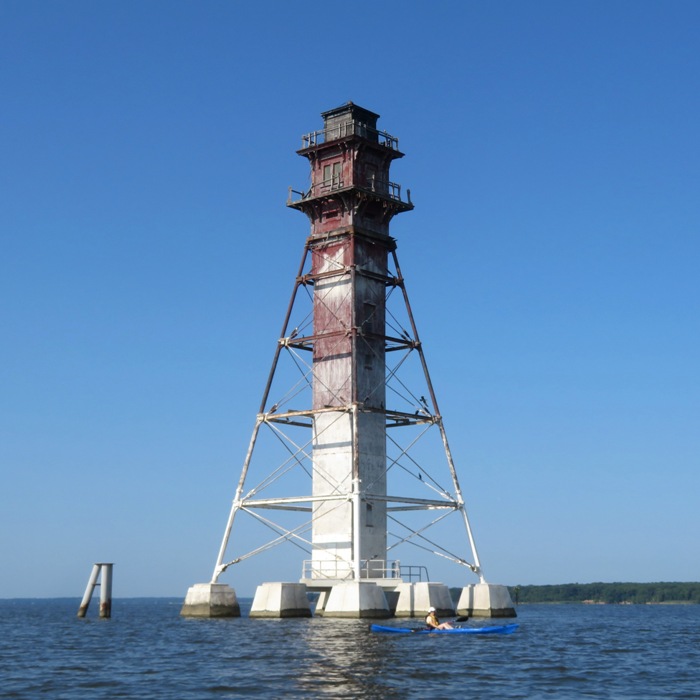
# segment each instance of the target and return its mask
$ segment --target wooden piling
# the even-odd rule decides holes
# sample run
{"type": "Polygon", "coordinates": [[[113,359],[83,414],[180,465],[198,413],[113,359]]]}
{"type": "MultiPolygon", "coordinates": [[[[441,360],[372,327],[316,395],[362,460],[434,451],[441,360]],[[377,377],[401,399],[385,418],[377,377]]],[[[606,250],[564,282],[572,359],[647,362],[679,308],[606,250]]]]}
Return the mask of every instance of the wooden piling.
{"type": "Polygon", "coordinates": [[[111,618],[112,580],[113,563],[105,563],[101,565],[102,574],[101,576],[100,599],[100,605],[99,616],[102,618],[111,618]]]}
{"type": "Polygon", "coordinates": [[[102,618],[111,618],[112,581],[113,563],[95,563],[91,572],[85,592],[78,611],[77,616],[81,618],[85,617],[87,612],[96,586],[100,585],[100,607],[99,616],[102,618]],[[100,583],[97,582],[101,573],[101,579],[100,583]]]}

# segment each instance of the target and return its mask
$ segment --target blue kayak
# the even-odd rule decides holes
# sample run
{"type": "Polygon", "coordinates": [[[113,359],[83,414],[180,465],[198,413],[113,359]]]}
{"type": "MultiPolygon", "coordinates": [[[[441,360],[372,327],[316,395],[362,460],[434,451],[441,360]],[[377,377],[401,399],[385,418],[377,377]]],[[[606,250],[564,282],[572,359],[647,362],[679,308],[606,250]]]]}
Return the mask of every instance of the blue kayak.
{"type": "Polygon", "coordinates": [[[371,624],[370,628],[371,632],[402,634],[466,634],[476,635],[503,634],[511,634],[515,632],[519,626],[516,622],[510,624],[479,627],[455,627],[451,629],[445,629],[409,628],[386,626],[375,624],[371,624]]]}

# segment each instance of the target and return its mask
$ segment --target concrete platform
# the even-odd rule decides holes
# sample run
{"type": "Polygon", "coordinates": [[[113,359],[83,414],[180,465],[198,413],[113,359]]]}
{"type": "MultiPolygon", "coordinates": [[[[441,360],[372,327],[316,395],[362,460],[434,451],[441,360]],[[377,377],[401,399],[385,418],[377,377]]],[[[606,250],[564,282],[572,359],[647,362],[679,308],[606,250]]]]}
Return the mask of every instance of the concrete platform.
{"type": "Polygon", "coordinates": [[[507,587],[499,584],[480,583],[466,586],[462,590],[457,606],[457,614],[478,617],[498,618],[507,617],[516,617],[517,615],[507,587]]]}
{"type": "Polygon", "coordinates": [[[448,586],[441,583],[420,582],[416,583],[401,583],[395,588],[399,596],[393,611],[395,617],[421,617],[427,615],[429,607],[435,607],[437,617],[454,616],[455,612],[448,586]]]}
{"type": "Polygon", "coordinates": [[[202,583],[191,586],[188,590],[180,614],[186,617],[207,617],[211,618],[226,617],[240,617],[240,607],[234,590],[226,584],[210,583],[202,583]]]}
{"type": "Polygon", "coordinates": [[[316,614],[327,617],[348,618],[362,618],[385,619],[392,616],[388,606],[384,592],[381,587],[374,582],[366,581],[349,581],[334,585],[327,596],[323,596],[323,607],[317,605],[316,614]]]}
{"type": "Polygon", "coordinates": [[[277,618],[308,617],[312,616],[310,603],[307,594],[307,589],[305,585],[300,583],[289,583],[273,582],[260,584],[256,590],[250,613],[250,618],[277,618]]]}

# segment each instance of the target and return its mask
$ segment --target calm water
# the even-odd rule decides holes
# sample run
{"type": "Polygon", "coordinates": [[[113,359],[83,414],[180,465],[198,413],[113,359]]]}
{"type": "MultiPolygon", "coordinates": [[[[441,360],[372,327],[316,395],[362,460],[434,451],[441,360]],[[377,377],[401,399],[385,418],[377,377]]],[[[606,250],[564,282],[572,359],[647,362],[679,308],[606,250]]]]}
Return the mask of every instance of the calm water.
{"type": "Polygon", "coordinates": [[[243,697],[340,698],[635,698],[700,698],[700,606],[639,606],[529,605],[518,608],[520,628],[514,635],[501,637],[402,636],[369,634],[367,622],[323,619],[287,620],[192,620],[179,617],[180,599],[114,600],[112,620],[97,619],[98,601],[94,600],[87,619],[75,618],[79,599],[69,600],[0,600],[0,698],[9,698],[239,698],[243,697]]]}

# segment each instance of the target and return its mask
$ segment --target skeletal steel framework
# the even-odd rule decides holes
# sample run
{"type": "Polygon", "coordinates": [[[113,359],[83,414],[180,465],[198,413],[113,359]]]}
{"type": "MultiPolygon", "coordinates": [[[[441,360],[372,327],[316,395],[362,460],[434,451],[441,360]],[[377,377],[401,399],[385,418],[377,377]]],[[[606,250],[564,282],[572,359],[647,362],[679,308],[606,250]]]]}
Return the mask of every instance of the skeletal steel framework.
{"type": "MultiPolygon", "coordinates": [[[[342,502],[357,500],[354,488],[332,496],[314,497],[310,494],[259,497],[295,469],[311,479],[311,429],[314,416],[325,409],[292,409],[289,403],[310,390],[313,379],[313,365],[305,356],[313,347],[314,335],[303,335],[312,322],[308,314],[302,324],[292,327],[292,316],[300,292],[315,283],[304,271],[309,253],[307,243],[261,402],[214,571],[213,582],[230,566],[281,543],[292,541],[309,548],[312,542],[305,536],[312,528],[310,517],[290,527],[262,515],[257,511],[282,511],[312,514],[311,503],[320,500],[342,502]],[[239,511],[249,514],[275,532],[276,536],[260,546],[229,561],[225,559],[235,518],[239,511]],[[245,492],[251,463],[263,429],[270,431],[285,448],[284,459],[245,492]],[[285,393],[271,396],[275,378],[284,354],[289,356],[298,374],[296,381],[288,385],[285,393]],[[309,434],[302,442],[290,429],[299,428],[309,434]]],[[[386,495],[389,518],[407,534],[397,533],[387,552],[402,544],[417,541],[428,550],[468,567],[483,580],[478,555],[448,441],[396,254],[391,252],[396,274],[386,274],[387,297],[391,297],[396,290],[400,291],[409,323],[407,329],[395,315],[387,323],[396,333],[385,336],[386,352],[397,355],[397,360],[387,369],[386,386],[400,408],[385,409],[388,444],[393,447],[393,455],[387,458],[387,471],[399,470],[413,478],[419,486],[433,493],[431,499],[402,494],[386,495]],[[454,512],[462,515],[473,558],[472,564],[428,540],[424,532],[454,512]],[[417,445],[431,429],[439,431],[453,492],[443,488],[433,470],[412,455],[417,445]],[[428,397],[408,386],[402,378],[401,371],[412,354],[417,354],[428,397]],[[419,528],[400,522],[398,512],[440,510],[436,518],[419,528]],[[393,433],[414,428],[408,440],[400,441],[393,433]]],[[[366,493],[362,499],[371,501],[379,497],[366,493]]],[[[387,572],[395,571],[387,558],[387,572]]]]}
{"type": "MultiPolygon", "coordinates": [[[[331,561],[305,560],[301,579],[307,583],[343,579],[412,577],[416,570],[388,557],[404,545],[411,545],[469,568],[485,583],[459,482],[393,241],[387,237],[387,268],[381,272],[364,270],[327,257],[324,274],[311,264],[312,255],[318,255],[318,236],[308,236],[228,518],[212,579],[213,583],[231,566],[282,543],[292,543],[307,553],[319,550],[309,535],[317,518],[327,517],[335,509],[350,506],[355,534],[350,556],[332,554],[331,561]],[[332,344],[320,345],[320,335],[314,329],[314,303],[323,305],[323,282],[326,275],[348,278],[348,294],[352,294],[356,275],[371,276],[383,295],[382,306],[386,313],[382,338],[385,371],[375,389],[385,392],[385,405],[360,401],[356,395],[333,395],[333,405],[314,407],[311,394],[315,382],[324,382],[315,359],[320,349],[329,355],[336,350],[332,344]],[[311,485],[313,475],[318,473],[313,447],[324,416],[332,422],[342,415],[349,416],[353,432],[352,449],[358,454],[357,435],[358,416],[365,413],[384,417],[386,450],[386,486],[373,490],[373,483],[362,483],[355,468],[345,482],[334,484],[328,493],[314,495],[311,485]],[[360,509],[365,521],[374,504],[381,504],[389,526],[386,550],[362,559],[359,544],[360,509]],[[473,561],[452,552],[428,537],[427,532],[455,513],[462,519],[473,561]],[[227,560],[229,546],[249,537],[231,538],[234,526],[241,514],[251,517],[273,535],[227,560]]],[[[351,336],[352,367],[358,365],[358,346],[363,340],[363,328],[347,327],[344,334],[351,336]]],[[[308,191],[295,193],[302,199],[288,201],[288,205],[302,210],[306,200],[315,196],[313,184],[308,191]]],[[[386,148],[398,148],[398,141],[384,132],[377,132],[386,148]]],[[[384,196],[400,201],[400,191],[395,184],[384,196]]],[[[332,179],[329,189],[341,190],[344,183],[332,179]]],[[[315,146],[316,135],[305,136],[305,144],[315,146]]]]}

